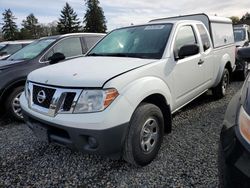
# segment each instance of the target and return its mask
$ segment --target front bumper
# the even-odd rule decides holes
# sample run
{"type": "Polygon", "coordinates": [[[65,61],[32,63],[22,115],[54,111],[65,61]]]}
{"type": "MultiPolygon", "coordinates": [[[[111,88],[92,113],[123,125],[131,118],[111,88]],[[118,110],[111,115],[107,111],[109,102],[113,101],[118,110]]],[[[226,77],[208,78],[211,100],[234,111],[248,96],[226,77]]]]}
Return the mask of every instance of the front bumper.
{"type": "Polygon", "coordinates": [[[239,101],[240,97],[240,92],[233,97],[233,98],[229,104],[227,110],[224,121],[223,122],[223,127],[221,133],[220,139],[225,158],[226,164],[231,166],[233,168],[228,168],[231,169],[238,171],[236,172],[230,172],[230,174],[242,174],[243,178],[245,178],[249,179],[250,177],[250,151],[249,144],[244,140],[240,134],[238,124],[237,126],[238,113],[240,105],[239,101]]]}
{"type": "Polygon", "coordinates": [[[61,145],[84,152],[85,153],[103,155],[116,159],[120,158],[125,139],[128,127],[128,123],[122,124],[118,126],[111,128],[100,130],[94,130],[75,128],[60,125],[50,122],[43,120],[33,116],[25,111],[23,111],[23,115],[26,122],[29,127],[35,134],[40,139],[49,143],[55,143],[61,145]]]}

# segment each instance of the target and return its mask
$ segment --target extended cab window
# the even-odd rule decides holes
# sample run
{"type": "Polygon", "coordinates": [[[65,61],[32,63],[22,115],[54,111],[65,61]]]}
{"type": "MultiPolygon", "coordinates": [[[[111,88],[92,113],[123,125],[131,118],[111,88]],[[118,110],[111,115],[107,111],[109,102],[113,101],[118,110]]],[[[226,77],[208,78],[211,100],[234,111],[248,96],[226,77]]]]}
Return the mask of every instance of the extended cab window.
{"type": "Polygon", "coordinates": [[[184,26],[180,28],[177,34],[174,47],[174,51],[176,58],[177,56],[177,55],[181,47],[187,45],[193,44],[197,44],[197,42],[192,26],[184,26]]]}
{"type": "Polygon", "coordinates": [[[80,38],[76,37],[72,38],[68,38],[61,41],[53,47],[53,53],[51,52],[48,53],[51,55],[54,53],[63,53],[66,58],[78,56],[83,54],[80,38]]]}
{"type": "Polygon", "coordinates": [[[211,46],[208,34],[206,30],[203,25],[199,24],[197,24],[197,27],[201,37],[203,47],[204,51],[208,50],[211,46]]]}
{"type": "Polygon", "coordinates": [[[95,36],[91,37],[93,36],[89,37],[84,37],[85,43],[86,41],[87,50],[88,50],[98,42],[101,38],[102,37],[95,36]]]}

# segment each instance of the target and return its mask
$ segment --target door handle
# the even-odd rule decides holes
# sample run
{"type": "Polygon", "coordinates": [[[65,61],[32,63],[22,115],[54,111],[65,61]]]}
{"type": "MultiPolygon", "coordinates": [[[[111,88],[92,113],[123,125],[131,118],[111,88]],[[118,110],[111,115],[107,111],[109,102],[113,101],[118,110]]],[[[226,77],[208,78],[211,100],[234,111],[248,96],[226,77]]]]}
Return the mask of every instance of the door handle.
{"type": "Polygon", "coordinates": [[[198,65],[202,65],[204,62],[204,60],[200,59],[198,63],[198,65]]]}

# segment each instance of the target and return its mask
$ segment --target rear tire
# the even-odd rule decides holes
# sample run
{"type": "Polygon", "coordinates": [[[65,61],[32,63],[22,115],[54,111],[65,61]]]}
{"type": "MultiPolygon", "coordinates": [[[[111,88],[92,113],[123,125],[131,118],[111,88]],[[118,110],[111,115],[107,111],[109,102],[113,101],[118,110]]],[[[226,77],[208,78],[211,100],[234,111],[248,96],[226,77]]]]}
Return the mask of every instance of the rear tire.
{"type": "Polygon", "coordinates": [[[160,109],[156,106],[152,104],[146,103],[142,103],[135,111],[132,117],[130,122],[130,126],[127,137],[125,143],[123,153],[123,158],[128,162],[136,166],[144,166],[150,163],[156,156],[160,148],[163,139],[164,131],[164,122],[163,115],[160,109]]]}
{"type": "Polygon", "coordinates": [[[215,98],[218,99],[222,98],[226,95],[226,91],[229,84],[230,79],[230,75],[228,70],[226,67],[223,72],[223,74],[221,80],[218,85],[214,88],[213,87],[212,92],[215,98]]]}
{"type": "Polygon", "coordinates": [[[22,121],[23,120],[22,111],[21,113],[20,99],[19,101],[22,92],[24,91],[24,86],[20,86],[16,88],[15,88],[8,97],[5,103],[5,107],[8,117],[9,115],[12,119],[13,118],[18,121],[22,121]]]}

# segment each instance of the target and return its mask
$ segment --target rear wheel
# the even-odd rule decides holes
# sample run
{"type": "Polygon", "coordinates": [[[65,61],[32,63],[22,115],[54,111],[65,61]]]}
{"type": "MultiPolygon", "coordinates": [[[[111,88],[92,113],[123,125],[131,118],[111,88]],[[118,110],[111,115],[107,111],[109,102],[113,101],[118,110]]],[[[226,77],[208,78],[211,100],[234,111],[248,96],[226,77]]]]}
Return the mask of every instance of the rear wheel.
{"type": "Polygon", "coordinates": [[[134,165],[139,166],[143,166],[149,164],[156,156],[160,148],[162,142],[164,131],[164,124],[163,115],[160,109],[156,105],[146,103],[142,103],[135,111],[132,117],[128,134],[125,142],[123,158],[128,162],[134,165]]]}
{"type": "Polygon", "coordinates": [[[15,88],[12,92],[7,99],[5,103],[5,108],[9,116],[15,119],[15,120],[19,120],[19,121],[23,120],[22,109],[21,111],[20,101],[20,97],[23,91],[24,91],[24,87],[22,86],[18,86],[20,87],[15,88]]]}
{"type": "Polygon", "coordinates": [[[230,77],[229,72],[227,68],[225,68],[223,72],[223,74],[221,80],[218,85],[214,88],[213,87],[212,92],[215,98],[219,99],[225,96],[226,95],[226,91],[229,85],[230,77]]]}

